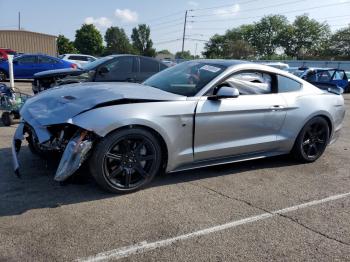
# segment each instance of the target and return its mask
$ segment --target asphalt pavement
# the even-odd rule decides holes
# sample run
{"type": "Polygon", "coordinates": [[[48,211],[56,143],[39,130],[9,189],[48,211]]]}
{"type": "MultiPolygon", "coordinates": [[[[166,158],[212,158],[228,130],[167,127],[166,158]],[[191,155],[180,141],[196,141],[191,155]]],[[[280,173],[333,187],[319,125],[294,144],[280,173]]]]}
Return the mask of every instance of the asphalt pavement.
{"type": "MultiPolygon", "coordinates": [[[[336,143],[328,147],[324,155],[315,163],[301,164],[285,156],[219,166],[164,175],[156,178],[146,189],[128,195],[115,195],[102,191],[91,178],[82,176],[84,171],[67,185],[62,186],[53,180],[56,165],[55,161],[45,161],[31,154],[26,145],[22,148],[19,157],[23,178],[19,179],[12,173],[11,150],[11,140],[17,125],[9,127],[0,126],[0,261],[218,261],[350,261],[350,118],[347,113],[340,139],[336,143]]],[[[30,91],[30,82],[22,82],[18,85],[22,90],[30,91]]],[[[348,113],[350,110],[350,95],[344,95],[348,113]]]]}

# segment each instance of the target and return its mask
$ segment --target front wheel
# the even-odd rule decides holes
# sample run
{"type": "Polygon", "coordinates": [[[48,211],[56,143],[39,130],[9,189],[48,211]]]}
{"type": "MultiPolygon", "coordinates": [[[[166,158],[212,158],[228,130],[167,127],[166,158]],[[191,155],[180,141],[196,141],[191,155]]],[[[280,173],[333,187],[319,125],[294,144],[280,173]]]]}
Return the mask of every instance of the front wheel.
{"type": "Polygon", "coordinates": [[[135,128],[116,131],[103,138],[96,146],[89,161],[91,173],[99,185],[106,190],[116,193],[127,193],[135,191],[143,187],[149,183],[159,171],[161,166],[161,148],[157,139],[151,132],[141,128],[135,128]]]}
{"type": "Polygon", "coordinates": [[[325,150],[329,140],[329,126],[327,121],[322,117],[315,117],[305,124],[305,125],[299,134],[296,140],[294,147],[292,151],[293,155],[299,160],[303,162],[312,162],[318,159],[322,155],[325,150]]]}

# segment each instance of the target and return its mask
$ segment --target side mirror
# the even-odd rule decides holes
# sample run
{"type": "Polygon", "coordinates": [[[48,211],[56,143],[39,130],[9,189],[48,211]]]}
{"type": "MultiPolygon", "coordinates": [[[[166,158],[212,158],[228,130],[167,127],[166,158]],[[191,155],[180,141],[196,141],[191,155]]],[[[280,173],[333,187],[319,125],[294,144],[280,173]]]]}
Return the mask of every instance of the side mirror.
{"type": "Polygon", "coordinates": [[[99,69],[99,74],[102,74],[100,75],[105,74],[106,74],[110,71],[106,66],[105,68],[104,66],[99,69]]]}
{"type": "Polygon", "coordinates": [[[208,97],[208,100],[216,100],[228,98],[236,98],[239,96],[239,92],[237,88],[234,87],[222,86],[217,92],[216,94],[208,97]]]}

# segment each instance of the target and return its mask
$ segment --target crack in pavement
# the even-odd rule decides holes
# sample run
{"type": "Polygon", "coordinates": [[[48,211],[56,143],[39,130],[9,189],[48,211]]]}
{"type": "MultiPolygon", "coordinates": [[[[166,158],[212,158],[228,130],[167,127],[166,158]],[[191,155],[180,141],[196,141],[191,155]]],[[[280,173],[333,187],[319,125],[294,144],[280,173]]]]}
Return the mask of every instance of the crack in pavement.
{"type": "Polygon", "coordinates": [[[209,187],[203,185],[199,185],[192,182],[189,182],[190,184],[207,190],[217,194],[223,197],[240,202],[241,202],[249,206],[260,210],[266,213],[268,213],[272,215],[277,215],[280,217],[287,219],[308,230],[314,233],[326,238],[347,246],[350,246],[350,243],[348,243],[328,235],[324,233],[314,229],[302,223],[296,219],[284,214],[274,212],[261,207],[257,206],[250,202],[246,200],[236,197],[227,195],[223,193],[209,187]]]}

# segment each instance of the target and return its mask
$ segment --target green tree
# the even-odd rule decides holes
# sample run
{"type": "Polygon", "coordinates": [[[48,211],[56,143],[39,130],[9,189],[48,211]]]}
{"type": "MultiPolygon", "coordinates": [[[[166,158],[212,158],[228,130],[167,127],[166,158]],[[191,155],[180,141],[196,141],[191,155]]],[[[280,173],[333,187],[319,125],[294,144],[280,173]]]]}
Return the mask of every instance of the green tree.
{"type": "Polygon", "coordinates": [[[175,55],[176,58],[185,59],[189,60],[190,59],[194,59],[194,57],[195,56],[191,55],[190,51],[178,51],[180,52],[176,52],[175,55]]]}
{"type": "Polygon", "coordinates": [[[164,49],[165,50],[158,51],[157,54],[171,55],[173,54],[168,50],[164,49]]]}
{"type": "Polygon", "coordinates": [[[106,44],[105,52],[103,52],[107,55],[111,54],[115,54],[132,53],[133,51],[132,47],[126,34],[125,33],[124,29],[123,29],[111,26],[113,27],[111,27],[107,29],[104,37],[106,44]]]}
{"type": "Polygon", "coordinates": [[[341,29],[335,32],[332,36],[330,40],[328,50],[331,56],[339,56],[345,59],[345,58],[349,59],[350,57],[350,24],[349,26],[343,29],[341,29]]]}
{"type": "Polygon", "coordinates": [[[225,41],[225,36],[216,34],[210,38],[209,42],[206,43],[204,47],[204,51],[202,53],[203,56],[207,58],[224,58],[224,48],[223,44],[225,41]]]}
{"type": "Polygon", "coordinates": [[[227,32],[223,35],[214,35],[205,45],[203,55],[208,58],[228,58],[245,59],[253,57],[255,53],[255,49],[250,43],[252,39],[254,29],[254,25],[242,25],[242,26],[225,31],[227,32]]]}
{"type": "Polygon", "coordinates": [[[137,27],[133,28],[131,37],[133,46],[136,51],[141,55],[153,57],[156,55],[156,51],[153,47],[153,43],[151,39],[150,38],[150,27],[145,24],[141,24],[137,27]]]}
{"type": "Polygon", "coordinates": [[[73,53],[77,53],[77,49],[74,47],[74,43],[72,42],[67,38],[63,35],[60,34],[57,39],[57,45],[58,53],[61,54],[73,53]]]}
{"type": "Polygon", "coordinates": [[[254,47],[244,40],[236,40],[230,41],[232,40],[227,40],[224,44],[224,56],[225,58],[238,59],[245,59],[254,58],[256,52],[254,47]]]}
{"type": "Polygon", "coordinates": [[[101,34],[93,24],[83,24],[81,28],[76,31],[75,40],[74,44],[77,49],[80,53],[92,55],[99,55],[102,53],[103,49],[103,40],[101,34]]]}
{"type": "Polygon", "coordinates": [[[292,25],[288,25],[284,30],[281,35],[281,44],[284,49],[285,54],[292,57],[303,58],[306,56],[318,56],[322,53],[324,49],[327,49],[328,41],[331,34],[330,29],[328,24],[324,23],[320,23],[314,19],[310,19],[307,15],[302,15],[297,17],[296,18],[292,25]]]}
{"type": "Polygon", "coordinates": [[[251,43],[253,47],[257,50],[258,55],[265,57],[273,56],[276,52],[277,48],[281,47],[282,33],[288,25],[288,21],[286,17],[281,15],[269,15],[271,16],[266,16],[262,18],[259,22],[255,23],[254,29],[252,33],[251,39],[251,43]]]}

